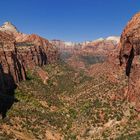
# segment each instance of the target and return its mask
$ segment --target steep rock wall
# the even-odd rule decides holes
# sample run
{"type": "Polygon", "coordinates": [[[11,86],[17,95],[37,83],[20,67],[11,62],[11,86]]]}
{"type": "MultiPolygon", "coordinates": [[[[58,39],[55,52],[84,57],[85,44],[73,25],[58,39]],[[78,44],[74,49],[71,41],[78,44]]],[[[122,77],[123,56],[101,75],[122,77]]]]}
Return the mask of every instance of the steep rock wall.
{"type": "Polygon", "coordinates": [[[24,66],[18,57],[18,56],[15,45],[15,40],[13,36],[6,33],[0,32],[0,91],[3,92],[9,92],[15,87],[15,83],[17,83],[22,80],[24,80],[26,79],[26,75],[25,71],[24,66]]]}
{"type": "Polygon", "coordinates": [[[58,59],[58,54],[57,50],[53,45],[49,43],[49,41],[36,35],[24,35],[20,33],[15,34],[3,32],[0,32],[0,91],[3,92],[10,92],[12,88],[13,89],[15,88],[16,84],[23,80],[26,80],[26,72],[28,69],[31,70],[36,70],[38,74],[41,78],[46,84],[46,79],[48,79],[48,74],[44,72],[41,69],[41,66],[43,66],[49,63],[52,63],[58,59]],[[36,67],[40,67],[40,68],[36,68],[36,67]]]}
{"type": "Polygon", "coordinates": [[[122,33],[120,41],[120,64],[124,66],[125,66],[126,74],[128,76],[129,80],[128,91],[127,96],[129,100],[135,104],[136,108],[136,109],[140,111],[139,107],[140,107],[140,71],[140,62],[139,58],[140,52],[140,12],[139,12],[130,20],[125,28],[122,33]]]}

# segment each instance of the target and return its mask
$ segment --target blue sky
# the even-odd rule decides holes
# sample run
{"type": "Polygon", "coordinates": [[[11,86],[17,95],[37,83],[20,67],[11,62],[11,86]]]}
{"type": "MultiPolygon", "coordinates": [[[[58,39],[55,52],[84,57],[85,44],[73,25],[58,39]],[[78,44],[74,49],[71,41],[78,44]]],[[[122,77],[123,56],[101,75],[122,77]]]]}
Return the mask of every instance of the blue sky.
{"type": "Polygon", "coordinates": [[[136,12],[140,11],[140,0],[1,0],[0,3],[1,7],[0,8],[0,24],[6,21],[10,21],[17,26],[19,30],[25,33],[36,33],[46,38],[51,39],[59,39],[67,41],[76,41],[78,42],[88,40],[93,40],[101,37],[105,37],[113,35],[120,35],[123,29],[128,21],[136,12]]]}

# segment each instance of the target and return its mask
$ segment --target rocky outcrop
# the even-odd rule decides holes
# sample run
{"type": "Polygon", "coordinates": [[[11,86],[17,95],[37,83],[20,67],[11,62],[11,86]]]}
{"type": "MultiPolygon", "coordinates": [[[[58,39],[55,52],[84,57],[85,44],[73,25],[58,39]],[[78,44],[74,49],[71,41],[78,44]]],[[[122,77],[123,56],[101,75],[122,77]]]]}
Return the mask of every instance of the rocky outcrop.
{"type": "Polygon", "coordinates": [[[36,72],[43,82],[45,84],[47,84],[48,78],[49,78],[47,72],[42,69],[41,67],[49,63],[52,63],[58,59],[58,55],[57,50],[53,45],[49,43],[49,41],[39,36],[34,34],[30,35],[19,33],[15,26],[8,22],[7,22],[1,27],[0,28],[0,113],[3,119],[4,117],[5,119],[7,111],[10,109],[13,104],[13,103],[18,101],[14,96],[14,92],[19,82],[23,80],[25,80],[29,77],[26,74],[28,70],[31,70],[36,72]]]}
{"type": "Polygon", "coordinates": [[[20,34],[16,34],[16,44],[17,50],[21,57],[22,57],[23,61],[24,62],[26,67],[33,68],[36,66],[42,66],[55,61],[58,59],[58,54],[57,50],[48,40],[43,38],[39,36],[34,34],[30,35],[26,35],[21,33],[20,34]]]}
{"type": "Polygon", "coordinates": [[[126,74],[128,76],[129,80],[129,87],[127,92],[127,96],[130,101],[134,103],[138,111],[139,110],[140,112],[139,106],[140,108],[140,91],[139,93],[140,87],[140,63],[139,59],[140,51],[140,12],[139,12],[130,20],[125,28],[122,33],[120,43],[120,64],[124,66],[125,66],[126,74]]]}
{"type": "Polygon", "coordinates": [[[117,43],[117,45],[120,41],[120,37],[116,36],[110,36],[105,39],[108,41],[112,41],[117,43]]]}
{"type": "Polygon", "coordinates": [[[58,53],[56,48],[46,39],[34,34],[31,35],[27,35],[22,33],[16,32],[17,29],[9,23],[5,23],[0,29],[1,30],[1,28],[6,30],[1,31],[0,32],[0,92],[4,93],[8,93],[14,90],[16,85],[16,84],[23,80],[26,80],[26,71],[29,70],[35,70],[43,81],[45,84],[48,78],[48,77],[47,73],[43,72],[43,70],[41,70],[41,67],[49,63],[52,63],[58,59],[58,53]]]}
{"type": "Polygon", "coordinates": [[[22,62],[19,58],[19,56],[16,49],[15,44],[15,40],[13,36],[6,33],[0,32],[0,91],[3,92],[10,92],[13,90],[10,90],[15,88],[15,83],[17,83],[22,80],[25,80],[26,78],[26,76],[24,66],[22,62]]]}
{"type": "Polygon", "coordinates": [[[12,32],[17,33],[19,32],[15,26],[10,22],[6,22],[0,27],[0,31],[12,32]]]}

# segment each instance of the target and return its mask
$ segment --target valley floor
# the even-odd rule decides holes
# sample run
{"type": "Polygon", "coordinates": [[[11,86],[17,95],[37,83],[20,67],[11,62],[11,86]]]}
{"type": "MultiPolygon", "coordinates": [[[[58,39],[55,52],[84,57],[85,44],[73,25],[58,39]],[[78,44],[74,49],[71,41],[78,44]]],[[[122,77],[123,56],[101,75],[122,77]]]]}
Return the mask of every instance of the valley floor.
{"type": "Polygon", "coordinates": [[[12,109],[8,112],[7,116],[4,120],[0,120],[0,139],[3,140],[15,139],[27,140],[31,140],[35,139],[40,140],[77,140],[75,139],[81,140],[112,139],[121,140],[125,139],[136,140],[140,139],[140,115],[134,109],[132,104],[128,103],[123,96],[123,88],[127,85],[126,81],[124,77],[120,78],[118,83],[114,83],[109,80],[105,74],[102,74],[94,76],[89,76],[83,71],[77,71],[72,68],[66,64],[62,62],[58,64],[51,64],[43,68],[49,73],[49,80],[47,85],[44,85],[41,80],[37,77],[35,72],[29,71],[28,74],[28,80],[21,82],[15,92],[15,96],[21,101],[13,105],[12,109]]]}

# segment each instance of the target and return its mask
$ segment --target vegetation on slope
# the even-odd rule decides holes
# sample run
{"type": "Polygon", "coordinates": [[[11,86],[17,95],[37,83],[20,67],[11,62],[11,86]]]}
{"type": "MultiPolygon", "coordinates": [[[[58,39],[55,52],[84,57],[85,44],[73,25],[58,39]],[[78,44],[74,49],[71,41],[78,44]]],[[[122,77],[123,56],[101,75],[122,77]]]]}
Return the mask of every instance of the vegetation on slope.
{"type": "Polygon", "coordinates": [[[12,107],[12,109],[8,112],[8,116],[5,120],[1,120],[0,125],[0,139],[11,139],[15,138],[24,139],[48,139],[52,137],[57,140],[61,139],[68,140],[72,140],[81,139],[85,140],[96,139],[119,139],[117,140],[126,139],[139,139],[140,133],[140,123],[137,119],[139,115],[133,108],[133,105],[129,104],[122,96],[123,92],[121,89],[126,85],[126,81],[121,79],[120,78],[120,83],[113,83],[109,81],[105,75],[101,75],[96,77],[90,77],[84,74],[84,72],[80,72],[73,69],[65,63],[60,62],[59,64],[50,64],[44,68],[49,74],[49,80],[47,85],[44,85],[41,80],[37,77],[36,73],[32,71],[28,72],[28,80],[20,83],[20,84],[16,91],[16,96],[20,101],[12,107]]]}

